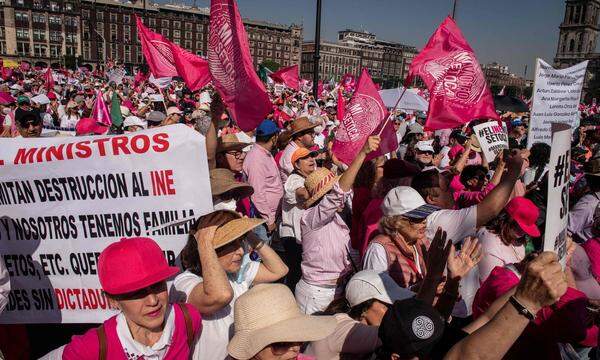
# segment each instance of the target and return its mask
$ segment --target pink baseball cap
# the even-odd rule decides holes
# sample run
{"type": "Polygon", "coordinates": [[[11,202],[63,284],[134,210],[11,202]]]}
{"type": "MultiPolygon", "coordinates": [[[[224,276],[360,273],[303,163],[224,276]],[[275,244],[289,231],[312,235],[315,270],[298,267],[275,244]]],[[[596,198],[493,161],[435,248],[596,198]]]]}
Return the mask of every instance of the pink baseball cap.
{"type": "Polygon", "coordinates": [[[515,197],[506,205],[505,210],[513,220],[515,220],[523,231],[527,234],[533,237],[540,237],[540,231],[537,226],[536,222],[539,216],[539,209],[532,201],[523,197],[515,197]]]}
{"type": "Polygon", "coordinates": [[[101,135],[106,133],[108,131],[109,127],[105,125],[99,123],[95,120],[91,118],[81,118],[76,125],[76,135],[79,136],[91,134],[101,135]]]}
{"type": "Polygon", "coordinates": [[[101,285],[104,291],[112,295],[124,294],[136,291],[145,288],[158,282],[163,281],[173,276],[180,271],[177,267],[168,266],[166,259],[161,249],[155,241],[149,238],[138,237],[134,238],[123,238],[119,241],[111,244],[101,252],[98,262],[98,274],[101,285]]]}

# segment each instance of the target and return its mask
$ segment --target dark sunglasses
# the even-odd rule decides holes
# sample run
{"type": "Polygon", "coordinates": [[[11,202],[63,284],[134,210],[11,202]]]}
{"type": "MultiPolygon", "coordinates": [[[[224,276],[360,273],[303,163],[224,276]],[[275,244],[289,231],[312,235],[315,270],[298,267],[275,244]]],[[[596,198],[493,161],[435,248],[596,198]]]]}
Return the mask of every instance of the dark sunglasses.
{"type": "Polygon", "coordinates": [[[297,345],[302,345],[302,343],[300,342],[278,342],[270,344],[272,351],[275,355],[281,355],[287,352],[289,348],[290,348],[297,345]]]}

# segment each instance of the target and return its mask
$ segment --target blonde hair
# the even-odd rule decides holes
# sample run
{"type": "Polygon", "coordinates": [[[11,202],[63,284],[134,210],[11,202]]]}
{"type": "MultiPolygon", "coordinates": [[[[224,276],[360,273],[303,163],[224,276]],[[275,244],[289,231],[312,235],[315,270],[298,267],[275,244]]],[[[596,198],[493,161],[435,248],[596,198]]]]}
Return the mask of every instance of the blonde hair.
{"type": "Polygon", "coordinates": [[[407,226],[407,220],[401,215],[395,215],[391,216],[383,216],[380,221],[378,227],[379,231],[383,234],[388,236],[393,237],[398,234],[398,229],[402,227],[407,226]]]}

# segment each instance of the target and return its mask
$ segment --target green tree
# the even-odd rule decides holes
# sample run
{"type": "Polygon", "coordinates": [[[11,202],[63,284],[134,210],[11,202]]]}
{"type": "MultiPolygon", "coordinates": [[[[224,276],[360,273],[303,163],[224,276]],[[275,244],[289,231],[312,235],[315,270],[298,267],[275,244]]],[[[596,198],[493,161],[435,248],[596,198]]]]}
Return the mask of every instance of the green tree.
{"type": "Polygon", "coordinates": [[[262,62],[262,65],[269,69],[271,71],[276,72],[281,66],[280,64],[272,60],[268,59],[262,62]]]}

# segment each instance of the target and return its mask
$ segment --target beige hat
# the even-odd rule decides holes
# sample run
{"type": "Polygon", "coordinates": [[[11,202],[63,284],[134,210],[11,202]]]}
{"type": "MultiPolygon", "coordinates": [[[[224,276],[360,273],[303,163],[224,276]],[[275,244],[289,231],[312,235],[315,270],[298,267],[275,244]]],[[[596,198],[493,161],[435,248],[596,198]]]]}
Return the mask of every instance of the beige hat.
{"type": "Polygon", "coordinates": [[[234,178],[234,173],[228,169],[218,168],[210,170],[210,175],[211,191],[213,196],[218,196],[230,191],[235,190],[239,194],[239,198],[244,198],[253,194],[254,190],[252,186],[247,183],[238,181],[234,178]]]}
{"type": "Polygon", "coordinates": [[[129,116],[130,116],[131,113],[129,108],[125,106],[120,106],[120,110],[122,115],[126,117],[129,116]]]}
{"type": "Polygon", "coordinates": [[[229,355],[236,359],[243,360],[250,359],[267,346],[279,342],[306,342],[319,340],[325,338],[333,332],[338,322],[331,316],[316,316],[306,315],[301,312],[290,289],[282,284],[259,284],[250,289],[236,300],[234,307],[234,323],[235,333],[227,347],[229,355]]]}
{"type": "Polygon", "coordinates": [[[167,116],[169,116],[173,114],[178,114],[180,115],[184,113],[176,106],[172,106],[168,108],[166,112],[167,116]]]}
{"type": "Polygon", "coordinates": [[[227,210],[217,210],[203,216],[198,219],[196,229],[213,226],[217,226],[213,241],[214,248],[217,249],[234,241],[265,222],[265,220],[261,219],[242,217],[238,212],[227,210]]]}
{"type": "Polygon", "coordinates": [[[217,139],[217,153],[225,152],[234,150],[238,150],[240,151],[245,148],[250,144],[244,142],[240,142],[238,138],[235,134],[225,134],[217,139]]]}
{"type": "Polygon", "coordinates": [[[291,137],[292,137],[298,133],[299,133],[306,130],[314,129],[318,124],[314,124],[306,117],[299,117],[301,118],[297,118],[292,122],[291,127],[291,137]]]}
{"type": "Polygon", "coordinates": [[[475,134],[472,134],[470,140],[471,140],[470,145],[471,150],[479,153],[482,151],[481,148],[479,141],[475,134]]]}
{"type": "Polygon", "coordinates": [[[305,207],[309,207],[333,188],[334,184],[338,181],[339,177],[326,168],[317,168],[314,172],[309,175],[305,180],[305,187],[308,192],[311,196],[305,203],[305,207]]]}

